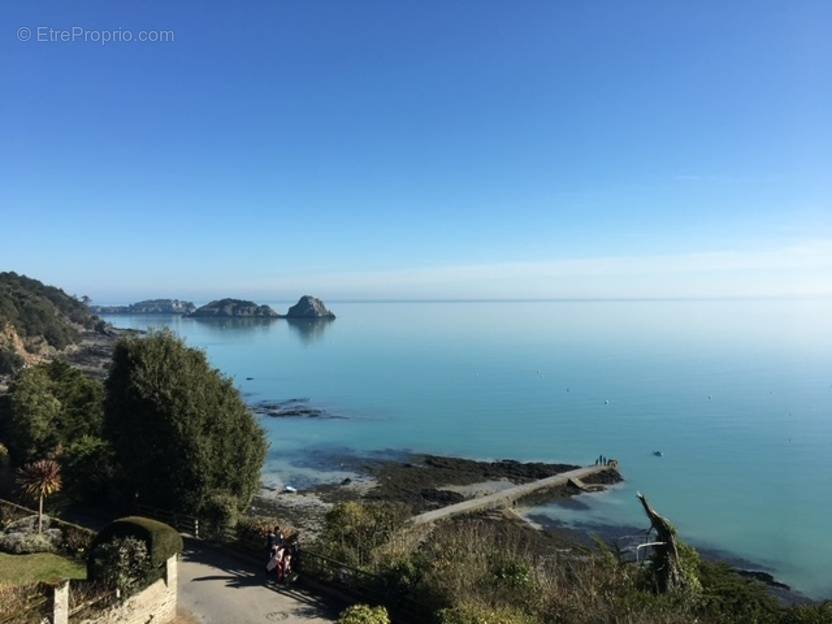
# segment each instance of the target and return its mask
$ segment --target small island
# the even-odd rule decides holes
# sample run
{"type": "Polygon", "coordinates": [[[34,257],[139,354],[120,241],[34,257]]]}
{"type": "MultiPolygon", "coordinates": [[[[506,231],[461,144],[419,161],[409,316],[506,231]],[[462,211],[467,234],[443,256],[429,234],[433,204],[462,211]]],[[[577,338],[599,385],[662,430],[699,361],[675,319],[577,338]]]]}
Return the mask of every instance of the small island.
{"type": "Polygon", "coordinates": [[[335,314],[328,310],[322,301],[315,297],[309,295],[305,295],[300,298],[297,304],[289,308],[286,318],[293,319],[335,319],[335,314]]]}
{"type": "Polygon", "coordinates": [[[216,300],[200,307],[187,316],[197,318],[278,318],[281,316],[268,305],[260,305],[251,301],[229,298],[216,300]]]}
{"type": "Polygon", "coordinates": [[[197,309],[193,302],[175,299],[152,299],[138,302],[124,306],[89,306],[90,310],[93,314],[164,314],[185,315],[190,314],[197,309]]]}

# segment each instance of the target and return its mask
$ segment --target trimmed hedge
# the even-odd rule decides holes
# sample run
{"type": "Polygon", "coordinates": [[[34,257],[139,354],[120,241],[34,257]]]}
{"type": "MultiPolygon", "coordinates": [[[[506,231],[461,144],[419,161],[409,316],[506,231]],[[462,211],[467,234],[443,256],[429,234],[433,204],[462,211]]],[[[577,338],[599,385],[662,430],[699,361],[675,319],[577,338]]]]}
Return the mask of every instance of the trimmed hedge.
{"type": "MultiPolygon", "coordinates": [[[[164,523],[149,518],[138,516],[129,516],[115,520],[101,530],[96,537],[90,548],[91,555],[98,545],[110,542],[118,538],[133,537],[140,539],[146,543],[152,567],[160,567],[172,555],[179,553],[183,550],[183,539],[174,528],[164,523]]],[[[94,557],[90,556],[88,560],[88,576],[94,579],[95,573],[92,563],[94,557]]]]}

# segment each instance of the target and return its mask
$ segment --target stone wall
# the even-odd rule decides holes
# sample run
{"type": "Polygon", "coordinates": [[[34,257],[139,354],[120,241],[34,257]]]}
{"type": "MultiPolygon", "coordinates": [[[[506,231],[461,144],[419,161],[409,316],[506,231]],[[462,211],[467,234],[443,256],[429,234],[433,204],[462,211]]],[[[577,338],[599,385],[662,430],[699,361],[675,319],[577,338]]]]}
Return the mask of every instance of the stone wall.
{"type": "MultiPolygon", "coordinates": [[[[177,556],[173,555],[166,563],[165,576],[123,602],[105,610],[95,618],[82,620],[80,624],[160,624],[167,624],[176,618],[178,573],[177,568],[177,556]]],[[[55,590],[54,624],[69,624],[68,611],[68,593],[67,584],[55,590]]]]}

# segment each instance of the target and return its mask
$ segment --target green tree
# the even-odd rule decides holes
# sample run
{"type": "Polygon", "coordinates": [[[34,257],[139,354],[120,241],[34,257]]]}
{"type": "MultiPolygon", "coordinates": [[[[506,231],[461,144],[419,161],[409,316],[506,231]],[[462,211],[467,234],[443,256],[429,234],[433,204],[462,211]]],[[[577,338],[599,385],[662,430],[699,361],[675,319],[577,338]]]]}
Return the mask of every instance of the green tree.
{"type": "Polygon", "coordinates": [[[188,347],[171,333],[166,331],[122,340],[116,345],[109,377],[106,383],[105,433],[116,453],[131,495],[146,503],[174,510],[199,512],[215,492],[225,492],[236,497],[239,510],[247,507],[259,485],[260,473],[266,450],[265,435],[229,379],[210,366],[203,352],[188,347]]]}
{"type": "Polygon", "coordinates": [[[57,454],[62,449],[84,436],[100,436],[103,422],[103,387],[101,383],[86,376],[63,361],[54,361],[47,364],[41,364],[22,371],[10,387],[10,417],[7,431],[9,448],[14,459],[21,463],[40,457],[57,454]]]}
{"type": "Polygon", "coordinates": [[[61,490],[62,482],[59,464],[52,460],[40,460],[21,467],[19,474],[19,483],[23,491],[28,495],[38,500],[38,533],[42,533],[43,509],[43,501],[47,497],[61,490]]]}

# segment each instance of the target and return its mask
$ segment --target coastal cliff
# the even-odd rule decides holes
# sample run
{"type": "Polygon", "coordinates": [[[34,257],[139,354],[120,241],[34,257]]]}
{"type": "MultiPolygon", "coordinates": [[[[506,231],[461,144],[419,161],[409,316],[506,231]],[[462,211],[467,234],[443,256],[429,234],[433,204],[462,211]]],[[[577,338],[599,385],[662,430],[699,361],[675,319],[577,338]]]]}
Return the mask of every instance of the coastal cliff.
{"type": "Polygon", "coordinates": [[[153,299],[138,302],[125,306],[90,306],[91,312],[95,314],[179,314],[186,315],[195,311],[196,307],[192,302],[175,299],[153,299]]]}
{"type": "Polygon", "coordinates": [[[279,318],[280,315],[267,305],[259,305],[254,302],[250,301],[228,298],[213,301],[197,309],[187,316],[197,318],[279,318]]]}
{"type": "Polygon", "coordinates": [[[39,281],[13,272],[0,272],[0,375],[11,374],[27,364],[33,364],[75,347],[86,334],[106,334],[107,325],[90,312],[83,300],[69,295],[59,288],[46,285],[39,281]]]}

